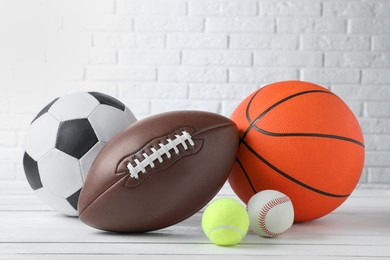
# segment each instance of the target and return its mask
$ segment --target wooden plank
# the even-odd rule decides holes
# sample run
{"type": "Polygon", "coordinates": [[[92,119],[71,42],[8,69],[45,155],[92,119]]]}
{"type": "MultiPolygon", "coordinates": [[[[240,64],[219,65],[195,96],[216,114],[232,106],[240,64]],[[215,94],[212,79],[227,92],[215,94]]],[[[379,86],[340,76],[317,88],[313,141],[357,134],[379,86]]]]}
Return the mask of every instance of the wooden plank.
{"type": "Polygon", "coordinates": [[[165,244],[152,244],[120,243],[106,244],[108,243],[26,243],[22,244],[18,243],[4,243],[0,245],[2,254],[93,254],[136,255],[184,255],[221,255],[258,256],[357,256],[390,257],[390,248],[387,246],[346,245],[304,245],[300,246],[294,245],[272,245],[242,244],[232,247],[222,247],[211,244],[180,244],[180,246],[168,246],[165,244]]]}
{"type": "MultiPolygon", "coordinates": [[[[0,259],[106,259],[113,255],[117,259],[183,259],[198,259],[207,257],[213,259],[259,259],[259,256],[264,256],[268,259],[300,259],[305,256],[314,259],[336,259],[355,257],[361,259],[390,257],[390,190],[373,190],[359,189],[338,209],[333,213],[316,221],[300,224],[295,224],[289,232],[280,238],[272,239],[264,239],[251,232],[247,235],[239,246],[226,248],[212,245],[204,235],[200,226],[202,210],[187,220],[165,229],[144,234],[119,234],[98,231],[83,224],[76,218],[70,218],[57,213],[41,203],[39,199],[35,197],[26,183],[22,182],[6,185],[2,182],[0,188],[0,259]],[[7,191],[1,190],[3,186],[7,191]]],[[[232,197],[230,187],[225,185],[215,199],[222,197],[232,197]]]]}
{"type": "MultiPolygon", "coordinates": [[[[108,255],[86,254],[71,254],[67,255],[59,254],[25,254],[27,255],[19,254],[7,254],[1,255],[0,253],[0,260],[12,260],[10,259],[19,260],[76,260],[105,260],[109,259],[122,260],[173,260],[203,260],[207,259],[218,260],[240,260],[244,259],[249,260],[257,260],[261,259],[258,255],[250,255],[248,256],[236,255],[172,255],[168,254],[164,255],[120,255],[116,254],[108,255]]],[[[279,255],[271,256],[269,255],[262,259],[278,260],[302,260],[302,256],[277,256],[279,255]]],[[[345,257],[325,256],[310,256],[310,260],[344,260],[347,258],[345,257]]],[[[349,259],[370,260],[374,259],[371,257],[347,257],[349,259]]]]}
{"type": "MultiPolygon", "coordinates": [[[[196,214],[190,218],[176,225],[160,230],[144,234],[118,234],[96,230],[85,225],[76,218],[65,217],[55,212],[0,212],[0,243],[15,242],[25,243],[34,242],[77,242],[116,243],[123,242],[146,243],[209,243],[201,228],[201,213],[196,214]]],[[[244,240],[245,243],[264,244],[324,244],[373,245],[385,245],[390,246],[390,232],[388,222],[390,211],[365,210],[360,212],[351,211],[350,214],[332,214],[319,220],[300,224],[295,224],[289,232],[277,239],[264,239],[250,232],[244,240]]]]}

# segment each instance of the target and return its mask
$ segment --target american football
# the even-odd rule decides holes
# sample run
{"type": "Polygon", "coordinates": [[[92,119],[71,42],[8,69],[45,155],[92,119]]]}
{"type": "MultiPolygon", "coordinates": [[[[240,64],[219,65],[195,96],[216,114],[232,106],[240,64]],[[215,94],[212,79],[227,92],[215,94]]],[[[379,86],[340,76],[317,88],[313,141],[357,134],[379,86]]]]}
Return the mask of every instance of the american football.
{"type": "Polygon", "coordinates": [[[194,111],[180,111],[165,113],[153,116],[137,122],[109,142],[98,155],[91,168],[81,192],[78,208],[81,220],[88,225],[102,230],[118,232],[143,232],[157,230],[177,223],[193,215],[215,196],[228,178],[237,150],[239,138],[237,127],[230,119],[213,113],[194,111]]]}

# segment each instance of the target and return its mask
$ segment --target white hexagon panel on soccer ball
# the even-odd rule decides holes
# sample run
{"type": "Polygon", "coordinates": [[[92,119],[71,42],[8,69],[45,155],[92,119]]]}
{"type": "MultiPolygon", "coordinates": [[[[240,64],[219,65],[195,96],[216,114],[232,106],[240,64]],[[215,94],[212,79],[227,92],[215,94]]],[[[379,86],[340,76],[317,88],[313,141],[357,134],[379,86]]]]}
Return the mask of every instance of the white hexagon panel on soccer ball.
{"type": "Polygon", "coordinates": [[[66,198],[73,194],[83,186],[83,181],[80,168],[79,161],[75,158],[60,151],[56,149],[54,149],[47,154],[38,161],[38,167],[40,174],[41,181],[44,188],[57,195],[61,197],[66,198]]]}
{"type": "Polygon", "coordinates": [[[78,216],[78,212],[71,205],[66,199],[53,193],[47,189],[43,188],[39,189],[33,192],[43,201],[43,202],[51,208],[69,216],[78,216]]]}
{"type": "Polygon", "coordinates": [[[129,126],[136,121],[134,117],[130,117],[129,114],[116,108],[110,106],[104,105],[99,105],[99,107],[90,115],[89,120],[99,140],[99,141],[106,142],[110,141],[113,137],[125,129],[129,126]]]}
{"type": "Polygon", "coordinates": [[[30,127],[27,133],[25,141],[25,150],[33,159],[37,161],[44,155],[55,147],[56,140],[59,123],[54,117],[47,113],[45,113],[40,117],[33,122],[30,127]]]}
{"type": "Polygon", "coordinates": [[[68,120],[86,118],[92,113],[99,104],[98,100],[88,93],[84,93],[75,93],[59,98],[50,108],[48,112],[51,114],[61,122],[68,120]]]}
{"type": "Polygon", "coordinates": [[[83,180],[85,180],[90,169],[92,164],[100,151],[101,151],[106,144],[105,142],[98,142],[79,160],[80,163],[83,180]]]}

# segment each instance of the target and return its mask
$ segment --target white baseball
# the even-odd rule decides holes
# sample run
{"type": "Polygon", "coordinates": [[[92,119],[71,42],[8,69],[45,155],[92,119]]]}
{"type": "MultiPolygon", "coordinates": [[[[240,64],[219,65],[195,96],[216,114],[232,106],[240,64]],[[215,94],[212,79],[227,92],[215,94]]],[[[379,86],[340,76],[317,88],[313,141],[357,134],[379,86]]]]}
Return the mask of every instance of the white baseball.
{"type": "Polygon", "coordinates": [[[265,190],[256,194],[249,200],[247,208],[250,219],[250,225],[252,230],[258,234],[265,237],[275,237],[284,233],[292,226],[294,219],[294,211],[292,203],[288,196],[278,191],[272,190],[265,190]]]}

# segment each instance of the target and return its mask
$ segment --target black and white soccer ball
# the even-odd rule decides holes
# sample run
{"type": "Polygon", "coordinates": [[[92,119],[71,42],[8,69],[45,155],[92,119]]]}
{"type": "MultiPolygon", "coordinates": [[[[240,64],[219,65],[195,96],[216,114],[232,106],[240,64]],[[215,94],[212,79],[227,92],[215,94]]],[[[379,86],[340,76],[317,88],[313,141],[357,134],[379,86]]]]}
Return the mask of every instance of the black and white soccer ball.
{"type": "Polygon", "coordinates": [[[26,137],[23,164],[28,182],[39,198],[51,207],[69,216],[77,216],[77,208],[78,198],[85,179],[92,164],[97,155],[107,142],[120,132],[136,121],[135,116],[125,105],[116,99],[105,94],[94,92],[87,93],[74,93],[54,100],[41,110],[32,122],[26,137]]]}

